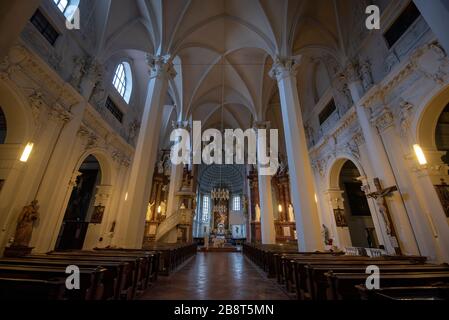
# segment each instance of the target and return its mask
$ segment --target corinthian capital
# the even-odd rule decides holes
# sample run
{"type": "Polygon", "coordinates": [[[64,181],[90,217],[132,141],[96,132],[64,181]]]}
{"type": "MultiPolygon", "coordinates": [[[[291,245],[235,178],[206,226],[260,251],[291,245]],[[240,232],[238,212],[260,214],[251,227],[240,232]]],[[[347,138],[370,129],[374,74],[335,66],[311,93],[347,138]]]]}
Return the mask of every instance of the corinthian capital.
{"type": "Polygon", "coordinates": [[[344,73],[344,75],[349,83],[360,81],[361,81],[361,79],[359,71],[359,67],[357,62],[350,62],[346,67],[344,73]]]}
{"type": "Polygon", "coordinates": [[[287,77],[295,77],[297,72],[297,69],[300,63],[301,59],[300,57],[296,57],[286,58],[276,57],[275,62],[274,60],[273,66],[269,74],[272,78],[278,81],[279,81],[287,77]]]}
{"type": "Polygon", "coordinates": [[[147,56],[147,62],[150,69],[150,74],[152,78],[156,77],[158,78],[165,77],[172,78],[176,76],[177,74],[174,68],[173,69],[173,64],[171,60],[169,55],[159,55],[157,56],[149,54],[147,56]]]}

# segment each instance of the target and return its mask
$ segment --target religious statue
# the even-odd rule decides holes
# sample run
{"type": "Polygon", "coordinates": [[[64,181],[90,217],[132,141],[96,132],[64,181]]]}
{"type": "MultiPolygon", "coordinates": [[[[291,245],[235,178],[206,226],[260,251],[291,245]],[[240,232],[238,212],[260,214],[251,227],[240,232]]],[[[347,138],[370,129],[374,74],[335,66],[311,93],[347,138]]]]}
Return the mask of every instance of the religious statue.
{"type": "Polygon", "coordinates": [[[260,222],[261,218],[261,216],[259,204],[256,204],[255,209],[255,222],[260,222]]]}
{"type": "Polygon", "coordinates": [[[38,209],[39,211],[38,200],[33,200],[30,205],[24,207],[18,219],[14,240],[13,247],[28,247],[30,243],[33,229],[35,221],[38,219],[39,216],[38,209]]]}
{"type": "Polygon", "coordinates": [[[157,173],[159,174],[163,174],[164,172],[164,162],[165,161],[161,160],[159,162],[158,160],[157,167],[157,173]]]}
{"type": "Polygon", "coordinates": [[[155,204],[154,200],[153,203],[149,203],[147,209],[146,221],[152,221],[153,217],[153,208],[155,204]]]}
{"type": "Polygon", "coordinates": [[[388,217],[388,209],[386,206],[384,198],[380,197],[375,199],[378,206],[379,212],[380,212],[384,222],[386,229],[387,234],[390,235],[391,235],[392,232],[390,223],[388,217]]]}
{"type": "Polygon", "coordinates": [[[290,204],[289,203],[288,208],[289,222],[295,222],[295,218],[293,206],[290,204]]]}
{"type": "Polygon", "coordinates": [[[322,228],[323,226],[322,235],[323,236],[325,245],[330,245],[332,243],[329,235],[329,230],[323,223],[322,228]]]}
{"type": "Polygon", "coordinates": [[[167,207],[165,200],[161,202],[160,205],[160,210],[158,209],[159,212],[158,212],[161,216],[165,216],[166,214],[166,205],[167,207]]]}
{"type": "Polygon", "coordinates": [[[371,73],[371,63],[368,61],[364,61],[360,66],[360,74],[362,79],[362,83],[365,90],[367,90],[372,86],[373,82],[372,76],[371,73]]]}
{"type": "Polygon", "coordinates": [[[137,136],[139,132],[140,126],[141,125],[139,121],[136,119],[130,123],[128,129],[128,140],[130,143],[134,143],[137,136]]]}

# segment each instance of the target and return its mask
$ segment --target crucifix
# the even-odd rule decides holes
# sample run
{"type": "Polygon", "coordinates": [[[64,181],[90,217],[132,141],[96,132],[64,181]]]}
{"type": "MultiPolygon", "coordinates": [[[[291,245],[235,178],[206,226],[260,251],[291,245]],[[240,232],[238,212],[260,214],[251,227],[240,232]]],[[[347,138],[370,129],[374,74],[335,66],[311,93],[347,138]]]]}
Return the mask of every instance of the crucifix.
{"type": "Polygon", "coordinates": [[[402,253],[397,239],[396,232],[394,226],[388,206],[386,200],[387,197],[392,195],[392,193],[398,191],[397,186],[393,186],[383,189],[380,182],[379,178],[374,178],[373,181],[377,191],[367,194],[367,197],[375,200],[385,224],[386,228],[386,231],[395,250],[396,254],[401,255],[402,253]]]}

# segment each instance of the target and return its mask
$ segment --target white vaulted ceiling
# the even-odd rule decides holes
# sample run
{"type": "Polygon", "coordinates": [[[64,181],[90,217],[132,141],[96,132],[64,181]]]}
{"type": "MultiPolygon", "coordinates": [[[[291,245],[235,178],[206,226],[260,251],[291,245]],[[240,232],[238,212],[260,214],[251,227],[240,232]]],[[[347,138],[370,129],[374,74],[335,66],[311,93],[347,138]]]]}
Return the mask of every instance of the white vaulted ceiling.
{"type": "MultiPolygon", "coordinates": [[[[337,4],[331,0],[128,0],[99,0],[98,21],[103,21],[97,49],[99,56],[106,60],[112,55],[120,53],[125,54],[131,50],[140,52],[140,61],[144,61],[145,54],[168,54],[173,58],[178,75],[170,84],[170,95],[175,104],[178,118],[201,120],[210,125],[216,117],[215,113],[222,114],[218,107],[223,99],[225,103],[224,121],[233,126],[250,126],[252,120],[265,120],[266,110],[276,88],[275,83],[268,75],[273,59],[277,56],[291,56],[299,53],[306,54],[311,51],[322,50],[334,56],[336,61],[341,61],[343,42],[338,38],[337,4]]],[[[356,0],[343,0],[345,6],[356,0]]],[[[146,84],[147,78],[139,75],[146,84]]],[[[145,68],[142,62],[137,68],[145,68]]]]}

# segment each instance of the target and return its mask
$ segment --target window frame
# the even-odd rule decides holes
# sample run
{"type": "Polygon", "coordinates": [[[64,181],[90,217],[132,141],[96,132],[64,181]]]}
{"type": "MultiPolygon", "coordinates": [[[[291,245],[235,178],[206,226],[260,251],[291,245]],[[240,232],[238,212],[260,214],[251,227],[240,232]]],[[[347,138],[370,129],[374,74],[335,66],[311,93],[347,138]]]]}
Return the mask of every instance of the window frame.
{"type": "Polygon", "coordinates": [[[128,104],[130,103],[131,96],[133,88],[133,81],[132,77],[133,77],[131,69],[131,64],[123,60],[117,64],[113,74],[112,83],[113,87],[123,100],[128,104]]]}
{"type": "Polygon", "coordinates": [[[233,211],[241,211],[242,209],[241,200],[241,196],[239,195],[234,195],[232,198],[232,207],[233,211]]]}
{"type": "Polygon", "coordinates": [[[207,223],[209,221],[210,217],[210,213],[211,199],[209,195],[203,195],[202,202],[201,210],[202,214],[202,221],[203,223],[207,223]]]}
{"type": "Polygon", "coordinates": [[[79,7],[79,0],[78,1],[74,0],[53,0],[53,2],[58,10],[63,14],[66,19],[71,20],[72,20],[74,16],[76,11],[79,7]],[[65,5],[61,4],[65,2],[65,5]]]}

